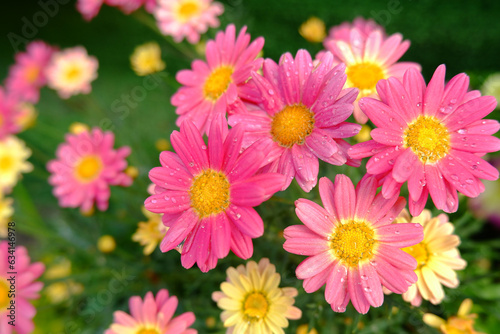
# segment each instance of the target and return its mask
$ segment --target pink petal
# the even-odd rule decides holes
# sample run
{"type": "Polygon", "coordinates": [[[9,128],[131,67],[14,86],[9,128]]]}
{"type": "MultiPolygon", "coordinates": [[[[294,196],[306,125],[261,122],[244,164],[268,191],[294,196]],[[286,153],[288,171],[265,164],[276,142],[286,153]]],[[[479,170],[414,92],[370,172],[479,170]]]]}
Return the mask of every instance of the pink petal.
{"type": "MultiPolygon", "coordinates": [[[[383,244],[379,244],[375,251],[378,256],[389,263],[393,266],[399,269],[406,270],[415,270],[417,266],[417,262],[412,256],[396,247],[400,246],[395,246],[383,244]]],[[[423,238],[423,230],[424,229],[420,228],[420,240],[413,244],[420,242],[423,238]]],[[[416,230],[418,227],[410,226],[416,230]]],[[[398,224],[390,224],[393,225],[400,225],[398,224]]]]}
{"type": "Polygon", "coordinates": [[[296,270],[296,274],[298,279],[303,279],[312,277],[319,274],[322,271],[329,267],[333,263],[334,259],[333,255],[332,255],[330,250],[323,252],[318,254],[307,258],[302,262],[299,265],[296,270]]]}
{"type": "Polygon", "coordinates": [[[445,113],[449,113],[454,111],[457,106],[461,103],[464,97],[467,92],[469,85],[469,78],[464,72],[455,76],[446,84],[443,95],[442,102],[442,106],[440,111],[444,110],[445,113]]]}
{"type": "Polygon", "coordinates": [[[389,146],[399,146],[403,144],[403,134],[401,130],[394,130],[386,128],[376,128],[371,131],[370,135],[373,139],[379,143],[389,146]]]}
{"type": "Polygon", "coordinates": [[[349,220],[353,218],[355,210],[356,200],[356,196],[354,186],[351,180],[346,176],[340,174],[336,176],[335,181],[334,196],[335,206],[337,210],[338,218],[341,220],[349,220]]]}
{"type": "Polygon", "coordinates": [[[429,192],[427,187],[424,187],[421,194],[420,198],[417,200],[410,200],[409,203],[409,210],[411,215],[414,216],[418,216],[422,212],[425,207],[428,197],[429,192]]]}
{"type": "Polygon", "coordinates": [[[296,208],[296,213],[299,219],[311,230],[321,236],[327,238],[334,232],[335,225],[331,218],[329,213],[323,208],[317,204],[309,200],[305,199],[299,199],[295,202],[296,208]]]}
{"type": "Polygon", "coordinates": [[[499,179],[499,171],[489,163],[482,159],[476,155],[466,152],[451,149],[449,153],[450,156],[454,158],[459,163],[463,166],[475,176],[479,178],[493,181],[499,179]]]}
{"type": "Polygon", "coordinates": [[[395,162],[401,154],[403,150],[398,147],[386,147],[386,149],[380,152],[375,154],[371,159],[369,159],[366,165],[366,169],[369,174],[376,175],[382,174],[387,172],[393,169],[395,162]]]}
{"type": "Polygon", "coordinates": [[[385,128],[389,125],[388,122],[392,123],[395,128],[402,128],[406,127],[407,122],[411,122],[410,118],[406,119],[402,118],[406,115],[397,112],[390,107],[386,104],[378,100],[371,98],[367,97],[365,98],[361,98],[359,102],[359,106],[363,111],[377,127],[385,128]]]}
{"type": "Polygon", "coordinates": [[[378,307],[382,305],[384,299],[384,295],[382,291],[381,283],[377,273],[375,269],[372,265],[366,263],[359,266],[359,272],[361,280],[361,286],[363,289],[366,300],[374,307],[378,307]]]}
{"type": "Polygon", "coordinates": [[[197,215],[192,208],[183,213],[181,217],[170,227],[161,243],[160,248],[162,252],[166,252],[173,249],[183,241],[191,230],[195,227],[199,220],[197,215]]]}
{"type": "Polygon", "coordinates": [[[357,144],[348,149],[348,153],[350,157],[351,158],[355,159],[359,159],[371,156],[374,154],[378,153],[387,147],[387,146],[379,143],[373,140],[370,140],[365,142],[357,144]]]}
{"type": "Polygon", "coordinates": [[[335,224],[338,220],[337,212],[335,208],[334,197],[334,186],[331,180],[326,177],[322,177],[319,181],[319,193],[324,207],[328,213],[332,218],[332,222],[335,224]]]}
{"type": "Polygon", "coordinates": [[[446,68],[444,63],[437,68],[432,77],[427,87],[424,97],[424,114],[428,116],[435,116],[441,104],[442,99],[444,90],[444,84],[446,68]]]}
{"type": "Polygon", "coordinates": [[[235,254],[237,256],[243,259],[247,259],[251,257],[253,252],[253,248],[252,239],[248,236],[241,233],[239,229],[234,226],[234,228],[231,228],[231,249],[235,254]]]}
{"type": "Polygon", "coordinates": [[[286,240],[283,246],[286,251],[296,254],[301,255],[312,256],[329,250],[329,241],[323,238],[321,238],[316,234],[310,231],[306,226],[294,225],[295,226],[290,226],[285,229],[284,234],[286,240]]]}
{"type": "Polygon", "coordinates": [[[376,231],[378,242],[386,243],[394,247],[401,248],[412,246],[422,241],[423,239],[423,230],[422,225],[415,223],[402,223],[398,224],[390,224],[383,226],[378,227],[376,231]]]}
{"type": "Polygon", "coordinates": [[[367,178],[363,178],[358,184],[356,188],[356,196],[357,202],[356,200],[355,215],[356,219],[360,220],[364,219],[375,197],[377,189],[377,180],[373,177],[369,177],[367,178]]]}
{"type": "Polygon", "coordinates": [[[375,267],[382,285],[389,289],[392,292],[400,294],[404,293],[408,289],[408,285],[398,269],[386,261],[380,258],[377,258],[375,267]]]}
{"type": "Polygon", "coordinates": [[[366,314],[371,306],[365,296],[364,291],[361,285],[361,281],[360,274],[357,268],[351,268],[348,272],[348,289],[352,304],[357,311],[362,314],[366,314]]]}
{"type": "Polygon", "coordinates": [[[476,153],[495,152],[500,150],[500,139],[496,137],[487,135],[469,134],[464,134],[452,133],[450,142],[452,147],[457,150],[468,151],[466,152],[476,153]]]}
{"type": "Polygon", "coordinates": [[[495,109],[497,102],[495,98],[491,96],[481,96],[483,97],[478,97],[462,104],[452,113],[451,113],[443,119],[443,123],[447,126],[449,132],[453,132],[465,127],[470,124],[483,118],[489,114],[495,109]]]}
{"type": "Polygon", "coordinates": [[[260,216],[253,208],[243,207],[236,207],[232,203],[226,211],[226,213],[236,227],[244,234],[252,238],[256,238],[262,236],[264,231],[263,221],[260,216]]]}
{"type": "Polygon", "coordinates": [[[326,301],[332,306],[332,309],[337,310],[341,307],[344,301],[345,297],[347,293],[347,281],[348,269],[338,261],[337,261],[331,270],[328,276],[326,281],[325,296],[326,301]]]}
{"type": "Polygon", "coordinates": [[[317,177],[319,169],[319,162],[317,158],[304,146],[295,144],[292,148],[292,159],[294,167],[296,173],[296,177],[297,181],[301,187],[304,191],[309,192],[317,183],[317,177]]]}
{"type": "Polygon", "coordinates": [[[229,221],[227,215],[223,213],[218,214],[210,216],[210,223],[209,225],[211,229],[211,249],[214,253],[217,258],[223,258],[227,256],[229,252],[230,248],[231,240],[231,229],[229,221]]]}
{"type": "Polygon", "coordinates": [[[429,192],[434,203],[438,209],[442,209],[445,205],[446,201],[446,194],[444,181],[441,174],[436,166],[427,164],[424,166],[424,170],[426,177],[426,185],[429,192]]]}
{"type": "Polygon", "coordinates": [[[422,75],[418,70],[414,68],[409,68],[405,73],[403,77],[403,84],[410,100],[413,107],[414,105],[412,119],[418,118],[416,117],[422,114],[422,103],[424,96],[426,85],[424,79],[422,75]]]}
{"type": "Polygon", "coordinates": [[[424,172],[424,167],[422,163],[418,163],[414,166],[413,170],[408,179],[408,188],[411,199],[415,200],[419,199],[424,188],[426,184],[424,172]]]}
{"type": "Polygon", "coordinates": [[[439,161],[438,166],[439,170],[448,182],[453,185],[453,188],[457,189],[465,195],[469,197],[477,197],[481,192],[480,188],[478,185],[480,182],[472,173],[465,168],[459,163],[456,163],[456,159],[449,155],[447,155],[439,161]]]}
{"type": "Polygon", "coordinates": [[[417,156],[411,149],[407,148],[402,153],[397,159],[394,165],[393,171],[392,172],[392,176],[396,182],[403,183],[407,180],[412,174],[417,165],[421,164],[417,156]]]}
{"type": "Polygon", "coordinates": [[[333,265],[329,265],[331,266],[328,266],[323,270],[317,274],[309,278],[304,279],[303,284],[304,289],[307,293],[311,293],[316,291],[324,285],[332,269],[333,265]]]}

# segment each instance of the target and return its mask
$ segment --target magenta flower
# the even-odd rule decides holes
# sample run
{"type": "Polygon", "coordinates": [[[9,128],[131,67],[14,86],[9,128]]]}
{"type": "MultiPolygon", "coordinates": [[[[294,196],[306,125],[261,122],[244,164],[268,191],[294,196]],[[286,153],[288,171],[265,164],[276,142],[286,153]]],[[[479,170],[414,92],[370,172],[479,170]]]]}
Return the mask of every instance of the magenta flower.
{"type": "Polygon", "coordinates": [[[171,136],[171,143],[177,154],[165,151],[160,154],[161,167],[153,168],[150,172],[150,179],[156,184],[155,193],[145,201],[145,208],[152,212],[163,214],[163,222],[169,229],[160,247],[162,252],[172,250],[182,243],[181,260],[183,266],[188,269],[196,263],[203,272],[215,268],[218,259],[226,257],[230,249],[238,256],[247,260],[253,253],[252,238],[260,237],[263,233],[263,222],[260,216],[252,207],[257,206],[268,199],[283,186],[284,177],[276,173],[266,173],[255,175],[265,158],[264,152],[252,146],[241,153],[243,130],[240,126],[233,127],[228,133],[226,120],[221,116],[218,120],[214,120],[206,146],[199,131],[191,121],[185,121],[181,126],[180,132],[174,131],[171,136]]]}
{"type": "Polygon", "coordinates": [[[310,256],[296,268],[297,278],[304,280],[303,285],[306,292],[311,293],[326,284],[325,298],[335,312],[344,312],[350,300],[357,311],[363,314],[367,313],[370,306],[377,307],[382,305],[384,297],[382,287],[399,294],[403,293],[418,279],[414,271],[417,266],[416,260],[399,248],[407,247],[420,243],[423,238],[423,227],[419,224],[408,223],[402,224],[391,224],[405,206],[405,200],[401,197],[393,196],[387,200],[378,192],[375,178],[364,178],[355,189],[351,181],[347,176],[338,174],[335,180],[335,186],[327,177],[320,178],[319,189],[324,208],[309,200],[301,199],[296,201],[296,212],[299,218],[305,225],[297,225],[286,228],[284,234],[286,241],[283,248],[291,253],[310,256]]]}
{"type": "Polygon", "coordinates": [[[121,10],[127,15],[138,9],[144,5],[145,9],[151,14],[156,6],[156,0],[77,0],[76,6],[78,11],[81,13],[85,20],[89,21],[95,17],[99,12],[102,5],[106,4],[110,6],[117,7],[121,10]]]}
{"type": "Polygon", "coordinates": [[[78,134],[66,134],[66,143],[60,144],[56,152],[57,158],[48,162],[47,168],[50,173],[49,183],[54,186],[53,194],[59,199],[60,207],[80,207],[83,212],[88,212],[92,209],[95,202],[98,209],[102,211],[107,210],[110,193],[109,185],[129,186],[133,181],[124,171],[127,166],[126,158],[130,153],[130,147],[123,147],[113,150],[114,136],[112,132],[103,132],[99,128],[95,128],[90,132],[84,131],[78,134]]]}
{"type": "Polygon", "coordinates": [[[239,89],[250,77],[251,71],[259,69],[263,59],[256,59],[264,44],[264,40],[261,36],[250,44],[250,35],[246,33],[246,27],[243,27],[235,41],[235,26],[231,24],[227,27],[225,32],[218,32],[215,40],[208,41],[206,47],[207,63],[196,59],[192,64],[192,70],[182,70],[177,73],[176,78],[183,86],[172,96],[171,103],[177,107],[176,112],[179,116],[176,123],[179,127],[187,119],[191,120],[203,133],[207,132],[213,119],[219,115],[226,115],[226,111],[241,110],[243,106],[240,97],[239,89]]]}
{"type": "Polygon", "coordinates": [[[467,92],[470,78],[464,73],[456,75],[444,86],[445,66],[441,65],[437,69],[427,87],[421,74],[415,70],[410,70],[405,73],[403,80],[392,78],[378,82],[377,89],[381,101],[369,98],[360,101],[360,106],[378,128],[371,131],[372,140],[353,146],[349,151],[350,157],[359,158],[373,156],[367,163],[367,172],[378,177],[383,184],[382,193],[387,199],[399,192],[401,185],[407,181],[410,198],[409,209],[413,216],[419,215],[425,206],[429,193],[437,209],[455,213],[458,207],[457,190],[469,197],[477,197],[485,188],[479,179],[496,180],[499,176],[499,171],[479,156],[489,152],[494,152],[500,150],[500,139],[492,136],[500,127],[496,120],[482,120],[485,116],[495,109],[496,101],[492,96],[481,97],[478,91],[467,92]]]}
{"type": "Polygon", "coordinates": [[[325,39],[324,44],[326,50],[331,51],[338,62],[343,62],[346,66],[347,81],[345,87],[355,87],[359,89],[359,94],[355,103],[354,116],[357,122],[366,123],[368,119],[359,107],[358,102],[360,98],[367,97],[377,98],[376,85],[379,80],[391,77],[401,78],[406,70],[410,68],[420,70],[420,65],[412,62],[397,62],[410,46],[410,41],[402,41],[402,35],[398,33],[387,37],[384,28],[370,20],[366,21],[358,17],[353,24],[345,23],[331,29],[329,37],[325,39]]]}
{"type": "Polygon", "coordinates": [[[16,63],[10,67],[8,76],[6,80],[6,87],[9,92],[18,99],[26,102],[37,103],[39,99],[39,90],[46,84],[47,80],[45,74],[45,69],[49,63],[54,49],[43,41],[34,41],[27,45],[26,52],[17,53],[15,57],[16,63]]]}
{"type": "Polygon", "coordinates": [[[17,121],[22,114],[23,110],[19,100],[7,91],[5,91],[0,85],[0,140],[12,134],[16,134],[22,130],[22,129],[18,121],[17,121]]]}
{"type": "Polygon", "coordinates": [[[234,114],[229,117],[229,125],[241,124],[245,130],[245,146],[259,140],[271,149],[265,171],[278,172],[286,176],[286,182],[281,190],[288,188],[294,176],[303,190],[308,192],[316,185],[319,166],[318,158],[333,165],[342,165],[346,163],[350,165],[359,166],[359,161],[348,160],[346,152],[349,144],[341,138],[352,137],[359,132],[360,125],[344,122],[352,113],[354,100],[356,99],[357,89],[342,89],[346,80],[345,67],[342,63],[333,68],[333,56],[329,52],[324,55],[319,64],[314,69],[310,54],[305,50],[299,50],[295,58],[288,52],[281,57],[279,65],[269,58],[264,61],[263,76],[253,72],[250,84],[245,87],[246,95],[256,97],[257,110],[248,113],[234,114]]]}
{"type": "Polygon", "coordinates": [[[194,323],[195,319],[195,315],[191,312],[186,312],[176,317],[172,317],[178,305],[178,299],[174,296],[169,296],[168,290],[163,289],[158,292],[155,298],[152,292],[148,292],[143,300],[138,296],[132,296],[129,300],[130,315],[122,311],[114,311],[114,323],[106,330],[104,334],[123,334],[127,333],[148,334],[197,334],[196,330],[188,327],[194,323]]]}
{"type": "Polygon", "coordinates": [[[43,288],[43,283],[34,281],[41,276],[46,267],[40,262],[32,263],[25,247],[17,245],[14,252],[15,260],[15,264],[10,263],[13,254],[9,253],[9,243],[7,240],[0,242],[0,320],[0,333],[5,334],[10,334],[14,333],[21,334],[25,334],[32,333],[35,328],[32,320],[36,313],[36,309],[31,305],[29,301],[39,298],[39,291],[43,288]],[[15,294],[15,298],[9,298],[9,293],[12,281],[9,281],[12,275],[8,272],[16,272],[15,277],[15,294]],[[14,304],[15,312],[15,327],[8,323],[11,319],[7,317],[11,311],[7,309],[14,304]],[[10,268],[14,265],[14,269],[10,268]]]}
{"type": "Polygon", "coordinates": [[[166,35],[172,36],[175,42],[180,43],[185,37],[190,44],[198,43],[200,39],[200,35],[206,33],[209,27],[216,28],[220,23],[218,18],[224,11],[224,7],[221,3],[210,0],[158,0],[158,5],[154,12],[158,26],[161,32],[166,35]]]}

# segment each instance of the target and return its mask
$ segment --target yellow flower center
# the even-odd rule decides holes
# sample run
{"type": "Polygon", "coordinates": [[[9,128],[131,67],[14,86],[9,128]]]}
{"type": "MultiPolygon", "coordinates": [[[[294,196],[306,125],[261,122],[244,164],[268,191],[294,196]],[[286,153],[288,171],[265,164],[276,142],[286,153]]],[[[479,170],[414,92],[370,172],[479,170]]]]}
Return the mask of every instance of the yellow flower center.
{"type": "Polygon", "coordinates": [[[39,76],[40,72],[40,67],[35,65],[34,65],[27,67],[24,73],[25,79],[30,83],[34,83],[39,76]]]}
{"type": "Polygon", "coordinates": [[[331,238],[330,247],[335,251],[335,255],[345,264],[349,266],[357,266],[360,261],[372,258],[375,244],[373,229],[363,222],[350,221],[340,225],[336,228],[334,233],[331,238]]]}
{"type": "Polygon", "coordinates": [[[229,192],[230,184],[227,178],[223,173],[215,171],[211,169],[207,169],[197,176],[195,177],[192,185],[189,191],[191,201],[191,205],[202,219],[203,218],[223,211],[228,208],[230,196],[229,192]]]}
{"type": "Polygon", "coordinates": [[[425,266],[429,259],[429,252],[426,245],[422,242],[421,243],[408,247],[401,249],[404,251],[413,257],[414,257],[418,264],[417,265],[417,269],[421,269],[424,265],[425,266]]]}
{"type": "Polygon", "coordinates": [[[416,120],[408,126],[404,133],[404,147],[406,148],[410,147],[423,163],[433,163],[444,157],[448,152],[450,148],[450,136],[446,127],[435,118],[430,116],[419,116],[416,120]]]}
{"type": "Polygon", "coordinates": [[[268,302],[266,298],[262,293],[258,292],[253,292],[247,296],[244,302],[243,311],[245,315],[250,321],[257,320],[261,319],[267,314],[269,306],[268,302]]]}
{"type": "Polygon", "coordinates": [[[215,101],[226,91],[231,81],[231,76],[233,72],[233,68],[225,66],[221,66],[213,71],[207,78],[203,87],[203,91],[206,98],[215,101]]]}
{"type": "Polygon", "coordinates": [[[97,178],[102,169],[103,165],[101,159],[97,156],[87,156],[80,160],[77,164],[75,170],[76,177],[80,180],[84,182],[89,182],[97,178]]]}
{"type": "Polygon", "coordinates": [[[376,64],[372,63],[360,63],[346,67],[346,73],[347,77],[353,87],[357,87],[361,90],[375,90],[375,87],[378,81],[385,78],[384,72],[380,66],[376,64]]]}
{"type": "Polygon", "coordinates": [[[73,65],[66,69],[65,75],[65,79],[70,82],[73,82],[79,80],[79,77],[80,79],[82,73],[82,69],[78,66],[73,65]]]}
{"type": "Polygon", "coordinates": [[[10,171],[13,167],[15,162],[14,161],[13,157],[9,155],[5,155],[0,157],[0,170],[6,172],[6,171],[10,171]]]}
{"type": "Polygon", "coordinates": [[[8,297],[9,287],[10,285],[6,279],[0,277],[0,310],[2,310],[2,311],[9,305],[10,301],[10,299],[8,297]]]}
{"type": "Polygon", "coordinates": [[[198,1],[192,1],[188,0],[183,2],[182,2],[178,8],[177,13],[180,21],[182,22],[186,22],[193,17],[197,16],[201,13],[201,8],[198,1]]]}
{"type": "Polygon", "coordinates": [[[139,329],[136,333],[137,334],[159,334],[161,333],[157,330],[155,329],[151,329],[141,328],[143,329],[139,329]]]}
{"type": "Polygon", "coordinates": [[[295,144],[303,144],[306,137],[313,131],[315,122],[314,115],[308,108],[301,104],[295,104],[297,105],[287,106],[275,115],[273,117],[271,125],[271,134],[276,142],[285,147],[291,147],[295,144]]]}

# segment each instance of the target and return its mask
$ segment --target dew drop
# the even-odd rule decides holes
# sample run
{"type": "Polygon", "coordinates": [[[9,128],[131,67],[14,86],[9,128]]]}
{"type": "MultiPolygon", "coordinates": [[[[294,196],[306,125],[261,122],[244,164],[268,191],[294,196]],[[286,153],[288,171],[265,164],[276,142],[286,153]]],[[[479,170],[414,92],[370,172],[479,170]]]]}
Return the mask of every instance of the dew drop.
{"type": "Polygon", "coordinates": [[[365,287],[364,290],[366,292],[370,292],[373,290],[369,287],[365,287]]]}
{"type": "Polygon", "coordinates": [[[464,128],[460,129],[457,131],[459,134],[465,134],[469,131],[466,129],[462,129],[464,128]]]}
{"type": "Polygon", "coordinates": [[[190,167],[193,167],[194,165],[193,161],[192,163],[191,161],[189,164],[190,167]]]}
{"type": "Polygon", "coordinates": [[[451,99],[450,102],[451,104],[455,104],[457,101],[457,99],[451,99]]]}
{"type": "Polygon", "coordinates": [[[399,229],[398,231],[397,229],[394,233],[397,235],[401,234],[400,233],[399,229]]]}
{"type": "Polygon", "coordinates": [[[394,159],[390,159],[389,161],[388,159],[388,164],[390,165],[394,165],[395,162],[394,159]]]}
{"type": "Polygon", "coordinates": [[[471,178],[469,178],[464,181],[468,184],[473,184],[474,182],[475,181],[471,178]]]}
{"type": "Polygon", "coordinates": [[[477,165],[473,165],[472,164],[471,169],[475,170],[479,167],[477,165]]]}
{"type": "Polygon", "coordinates": [[[151,202],[151,203],[156,204],[157,202],[157,200],[156,199],[152,199],[151,202]]]}
{"type": "Polygon", "coordinates": [[[366,281],[367,279],[368,281],[368,277],[365,275],[361,275],[360,277],[361,279],[366,281]]]}
{"type": "Polygon", "coordinates": [[[204,151],[205,149],[206,151],[207,147],[206,145],[202,145],[201,147],[204,151]]]}
{"type": "Polygon", "coordinates": [[[338,306],[337,308],[338,312],[345,312],[346,308],[341,306],[338,306]]]}

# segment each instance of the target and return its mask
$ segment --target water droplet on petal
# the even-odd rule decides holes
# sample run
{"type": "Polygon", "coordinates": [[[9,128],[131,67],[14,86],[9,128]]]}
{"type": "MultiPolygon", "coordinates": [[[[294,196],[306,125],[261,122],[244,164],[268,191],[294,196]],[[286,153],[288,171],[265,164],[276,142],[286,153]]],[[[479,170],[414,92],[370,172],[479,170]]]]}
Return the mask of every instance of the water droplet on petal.
{"type": "Polygon", "coordinates": [[[456,180],[455,181],[459,179],[458,175],[454,174],[453,174],[450,176],[452,180],[456,180]]]}

